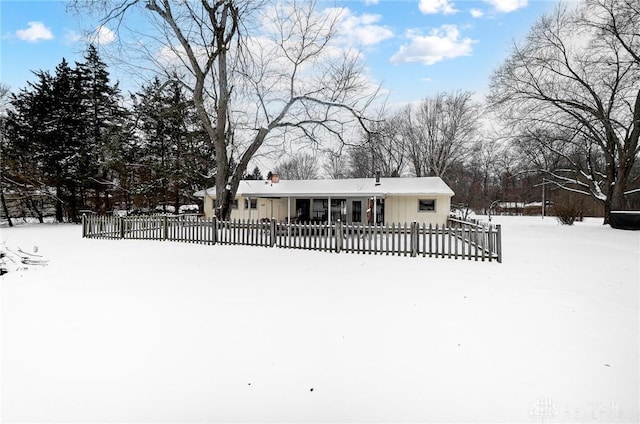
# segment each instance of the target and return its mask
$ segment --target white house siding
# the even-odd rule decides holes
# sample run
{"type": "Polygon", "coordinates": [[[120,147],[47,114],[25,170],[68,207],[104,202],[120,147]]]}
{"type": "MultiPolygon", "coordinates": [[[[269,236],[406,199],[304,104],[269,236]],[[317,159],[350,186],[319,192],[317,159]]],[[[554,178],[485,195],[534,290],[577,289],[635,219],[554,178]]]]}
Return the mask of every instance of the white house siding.
{"type": "Polygon", "coordinates": [[[258,198],[258,211],[259,219],[268,218],[275,218],[279,220],[283,219],[283,217],[286,217],[286,199],[276,199],[258,198]]]}
{"type": "MultiPolygon", "coordinates": [[[[245,208],[245,197],[238,196],[238,208],[232,208],[230,218],[233,220],[258,220],[266,218],[275,218],[279,220],[284,220],[287,216],[287,199],[277,198],[273,199],[267,198],[257,198],[257,208],[249,210],[248,208],[245,208]]],[[[214,217],[215,201],[211,196],[206,196],[204,203],[204,213],[206,217],[214,217]]],[[[295,204],[292,198],[292,217],[295,213],[295,204]]]]}
{"type": "MultiPolygon", "coordinates": [[[[384,212],[385,224],[400,223],[410,223],[414,221],[425,224],[440,225],[446,224],[450,209],[450,197],[441,195],[423,195],[419,196],[387,196],[384,200],[384,212]],[[434,199],[436,203],[436,211],[418,211],[418,203],[419,199],[434,199]]],[[[287,198],[276,199],[262,198],[257,198],[257,209],[245,209],[245,198],[241,196],[238,200],[238,208],[233,208],[231,212],[231,219],[238,220],[258,220],[266,218],[274,218],[280,221],[287,220],[287,198]]],[[[352,201],[361,201],[361,223],[365,223],[366,219],[367,198],[348,198],[347,203],[347,223],[352,221],[352,201]]],[[[209,217],[214,216],[214,199],[208,196],[205,199],[205,216],[209,217]]],[[[290,217],[296,217],[296,198],[292,197],[290,201],[290,217]]]]}
{"type": "MultiPolygon", "coordinates": [[[[246,197],[238,196],[238,208],[231,208],[231,214],[230,218],[234,220],[257,220],[274,217],[279,220],[285,219],[287,215],[286,209],[287,199],[252,198],[257,200],[256,208],[249,209],[245,207],[246,197]]],[[[206,217],[210,217],[214,216],[214,205],[215,201],[212,197],[206,196],[204,203],[204,213],[206,217]]]]}
{"type": "MultiPolygon", "coordinates": [[[[439,177],[423,177],[419,178],[382,178],[379,184],[370,178],[335,180],[296,180],[275,182],[253,181],[241,181],[238,190],[238,207],[231,210],[231,219],[256,219],[274,218],[283,222],[288,216],[297,217],[296,199],[305,199],[309,204],[309,219],[318,219],[317,213],[314,216],[314,199],[332,200],[343,199],[347,200],[340,208],[340,214],[348,223],[353,221],[354,202],[360,201],[360,217],[354,221],[365,223],[369,198],[375,198],[384,203],[384,220],[385,224],[396,223],[409,223],[415,221],[428,224],[445,224],[450,210],[450,198],[454,193],[439,177]],[[435,211],[418,211],[418,199],[435,199],[435,211]],[[245,196],[253,196],[257,201],[257,208],[249,210],[244,207],[245,196]]],[[[204,197],[204,214],[209,217],[214,216],[214,200],[211,196],[215,191],[214,187],[195,194],[204,197]]],[[[326,219],[326,213],[321,217],[326,219]]]]}
{"type": "Polygon", "coordinates": [[[439,195],[421,195],[419,196],[387,196],[385,200],[385,221],[387,224],[396,223],[410,223],[415,221],[419,223],[437,225],[442,225],[446,224],[450,209],[450,197],[439,195]],[[418,211],[418,199],[435,199],[435,211],[418,211]]]}
{"type": "Polygon", "coordinates": [[[214,210],[215,206],[215,200],[214,198],[209,196],[210,195],[205,195],[204,200],[204,206],[203,210],[205,217],[211,217],[215,216],[214,210]]]}

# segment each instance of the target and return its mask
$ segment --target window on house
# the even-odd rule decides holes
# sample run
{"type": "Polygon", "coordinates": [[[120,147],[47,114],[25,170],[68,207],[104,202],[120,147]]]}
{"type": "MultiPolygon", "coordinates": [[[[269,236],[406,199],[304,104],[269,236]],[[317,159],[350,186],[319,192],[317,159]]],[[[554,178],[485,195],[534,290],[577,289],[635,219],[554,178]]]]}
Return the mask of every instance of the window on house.
{"type": "Polygon", "coordinates": [[[419,199],[418,202],[418,211],[435,211],[435,199],[419,199]]]}
{"type": "Polygon", "coordinates": [[[346,214],[347,212],[346,207],[346,203],[347,205],[346,199],[331,199],[331,220],[335,222],[336,220],[346,221],[346,214]]]}
{"type": "Polygon", "coordinates": [[[354,200],[353,202],[352,200],[352,222],[356,223],[360,223],[362,219],[362,201],[358,200],[354,200]]]}
{"type": "Polygon", "coordinates": [[[245,197],[244,202],[244,208],[247,209],[257,209],[257,199],[253,198],[254,199],[246,199],[245,197]]]}
{"type": "Polygon", "coordinates": [[[317,222],[326,222],[328,213],[328,199],[313,199],[313,212],[312,221],[317,222]]]}
{"type": "Polygon", "coordinates": [[[238,201],[237,199],[233,199],[231,203],[231,208],[234,209],[238,209],[238,201]]]}

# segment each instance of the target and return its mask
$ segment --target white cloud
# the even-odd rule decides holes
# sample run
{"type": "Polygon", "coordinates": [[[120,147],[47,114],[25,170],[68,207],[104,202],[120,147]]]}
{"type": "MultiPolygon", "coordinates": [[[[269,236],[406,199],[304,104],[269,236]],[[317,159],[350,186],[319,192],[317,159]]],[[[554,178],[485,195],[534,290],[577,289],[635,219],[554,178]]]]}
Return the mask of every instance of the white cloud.
{"type": "Polygon", "coordinates": [[[373,5],[375,5],[379,3],[379,0],[365,0],[364,2],[366,6],[373,5]]]}
{"type": "Polygon", "coordinates": [[[485,2],[493,6],[498,12],[505,13],[509,13],[525,7],[528,5],[528,0],[485,0],[485,2]]]}
{"type": "Polygon", "coordinates": [[[478,42],[467,37],[461,39],[459,29],[454,25],[444,25],[439,28],[432,30],[428,35],[424,35],[416,30],[408,30],[406,35],[410,40],[410,44],[401,46],[398,52],[393,55],[390,60],[393,63],[422,63],[426,65],[432,65],[443,60],[470,55],[472,51],[472,45],[478,42]]]}
{"type": "MultiPolygon", "coordinates": [[[[371,46],[394,36],[393,31],[387,26],[378,24],[383,19],[380,14],[366,13],[357,15],[347,7],[329,7],[309,17],[313,20],[312,26],[316,27],[323,35],[327,35],[331,25],[335,24],[336,33],[333,45],[345,46],[371,46]]],[[[262,27],[265,34],[277,34],[282,31],[300,37],[302,28],[295,23],[295,12],[288,6],[279,5],[267,8],[263,14],[262,27]]],[[[294,37],[289,37],[290,42],[295,42],[294,37]]]]}
{"type": "Polygon", "coordinates": [[[46,27],[42,22],[36,21],[28,22],[28,28],[19,30],[16,31],[16,35],[19,39],[30,42],[37,42],[41,40],[49,40],[54,38],[53,34],[50,29],[46,27]]]}
{"type": "Polygon", "coordinates": [[[478,9],[471,9],[470,12],[471,16],[475,18],[479,18],[483,16],[484,16],[484,12],[482,10],[478,9]]]}
{"type": "Polygon", "coordinates": [[[102,25],[97,27],[93,34],[90,38],[90,41],[102,45],[112,43],[115,39],[115,34],[112,30],[102,25]]]}
{"type": "Polygon", "coordinates": [[[82,40],[82,35],[72,30],[67,30],[65,34],[64,38],[67,43],[75,43],[82,40]]]}
{"type": "Polygon", "coordinates": [[[338,34],[346,39],[350,40],[350,44],[355,44],[367,46],[374,45],[386,39],[393,37],[393,31],[385,26],[377,25],[383,16],[375,14],[363,14],[359,16],[355,15],[348,9],[344,9],[341,15],[338,34]]]}
{"type": "Polygon", "coordinates": [[[448,14],[452,14],[457,12],[452,3],[448,0],[420,0],[419,5],[419,10],[424,14],[435,14],[439,13],[448,14]]]}

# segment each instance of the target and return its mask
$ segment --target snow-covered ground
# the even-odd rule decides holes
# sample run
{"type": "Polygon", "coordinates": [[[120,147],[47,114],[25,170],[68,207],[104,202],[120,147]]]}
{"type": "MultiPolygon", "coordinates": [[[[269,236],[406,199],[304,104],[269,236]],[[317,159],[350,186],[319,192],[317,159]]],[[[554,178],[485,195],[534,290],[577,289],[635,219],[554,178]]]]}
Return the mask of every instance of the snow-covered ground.
{"type": "Polygon", "coordinates": [[[0,278],[1,364],[1,422],[501,422],[639,422],[640,341],[640,232],[618,231],[591,220],[568,227],[558,225],[555,219],[494,217],[503,227],[503,264],[448,259],[391,257],[232,246],[212,246],[150,241],[115,241],[82,239],[79,225],[35,225],[1,229],[3,246],[33,252],[35,246],[49,265],[14,266],[10,273],[0,278]]]}

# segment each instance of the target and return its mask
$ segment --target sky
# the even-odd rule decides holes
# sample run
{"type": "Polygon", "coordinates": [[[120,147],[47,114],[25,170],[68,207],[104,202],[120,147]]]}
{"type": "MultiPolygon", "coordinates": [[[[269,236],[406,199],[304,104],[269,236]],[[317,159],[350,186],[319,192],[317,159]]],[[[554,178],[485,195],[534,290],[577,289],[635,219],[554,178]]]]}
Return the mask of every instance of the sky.
{"type": "MultiPolygon", "coordinates": [[[[321,1],[317,4],[319,8],[342,8],[339,34],[362,49],[367,74],[371,81],[382,86],[392,103],[414,102],[439,92],[463,90],[482,94],[487,92],[489,77],[507,56],[514,40],[521,40],[538,17],[556,7],[557,0],[431,0],[409,1],[376,0],[354,1],[321,1]]],[[[45,70],[53,71],[63,58],[72,63],[81,60],[91,33],[98,45],[107,47],[117,41],[118,34],[108,26],[100,26],[96,18],[76,16],[66,10],[68,2],[54,0],[44,1],[26,1],[0,0],[0,81],[15,91],[25,87],[28,81],[35,81],[32,71],[45,70]]],[[[117,67],[107,59],[112,78],[119,81],[124,91],[136,91],[138,87],[126,84],[131,80],[128,71],[117,67]]]]}

